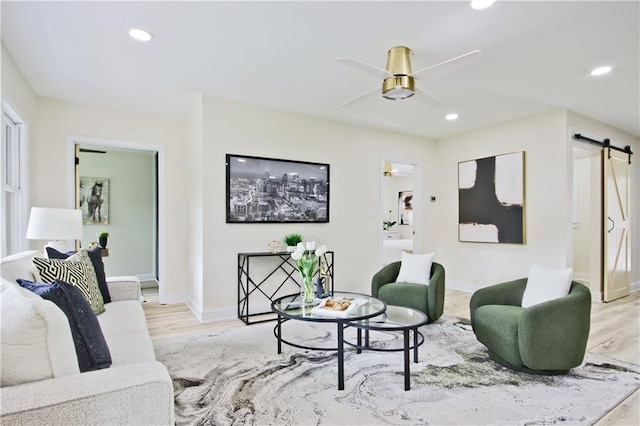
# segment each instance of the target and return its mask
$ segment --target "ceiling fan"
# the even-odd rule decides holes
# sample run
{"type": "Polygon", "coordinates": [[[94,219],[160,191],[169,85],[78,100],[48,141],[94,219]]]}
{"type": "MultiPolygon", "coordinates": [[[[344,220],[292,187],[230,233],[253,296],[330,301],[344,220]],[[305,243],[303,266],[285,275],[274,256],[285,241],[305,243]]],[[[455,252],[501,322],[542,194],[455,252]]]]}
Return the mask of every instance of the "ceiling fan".
{"type": "MultiPolygon", "coordinates": [[[[337,59],[341,63],[383,79],[382,86],[382,96],[386,99],[394,100],[406,99],[415,95],[417,99],[434,106],[443,105],[442,101],[424,91],[415,85],[415,80],[437,77],[467,65],[476,60],[482,52],[475,50],[464,54],[417,71],[412,73],[410,58],[413,53],[407,46],[397,46],[389,49],[386,70],[351,58],[342,57],[337,59]]],[[[360,95],[346,102],[341,106],[346,107],[376,94],[381,89],[375,88],[360,95]]]]}

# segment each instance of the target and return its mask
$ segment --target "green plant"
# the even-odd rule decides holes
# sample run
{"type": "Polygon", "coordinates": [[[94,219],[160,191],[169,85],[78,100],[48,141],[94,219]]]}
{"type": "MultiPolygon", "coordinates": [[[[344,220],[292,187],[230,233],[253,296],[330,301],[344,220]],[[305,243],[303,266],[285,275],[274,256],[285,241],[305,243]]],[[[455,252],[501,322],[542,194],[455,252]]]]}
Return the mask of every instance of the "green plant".
{"type": "Polygon", "coordinates": [[[107,232],[100,232],[98,235],[98,237],[108,237],[109,235],[109,233],[107,232]]]}
{"type": "Polygon", "coordinates": [[[287,234],[283,239],[284,243],[288,246],[295,246],[299,243],[302,242],[303,237],[299,234],[295,233],[290,233],[292,234],[287,234]]]}
{"type": "Polygon", "coordinates": [[[384,221],[383,224],[383,228],[384,230],[388,230],[392,227],[398,222],[394,221],[384,221]]]}

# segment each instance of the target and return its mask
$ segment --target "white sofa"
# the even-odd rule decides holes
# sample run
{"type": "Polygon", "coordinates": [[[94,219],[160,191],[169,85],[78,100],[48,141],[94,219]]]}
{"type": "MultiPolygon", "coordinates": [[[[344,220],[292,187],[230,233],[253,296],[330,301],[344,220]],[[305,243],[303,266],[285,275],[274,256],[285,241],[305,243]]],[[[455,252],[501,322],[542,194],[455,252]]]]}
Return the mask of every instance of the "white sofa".
{"type": "MultiPolygon", "coordinates": [[[[165,367],[156,360],[144,313],[140,301],[140,284],[136,277],[107,278],[112,302],[105,304],[105,312],[97,316],[111,355],[112,363],[110,368],[80,373],[77,365],[56,367],[60,360],[71,359],[75,354],[71,333],[66,315],[54,304],[41,298],[18,285],[16,279],[21,278],[37,282],[37,273],[32,263],[34,257],[44,257],[42,252],[30,251],[16,254],[0,260],[1,292],[0,297],[4,298],[1,324],[3,349],[9,343],[9,324],[29,323],[31,319],[20,320],[22,305],[36,304],[50,316],[43,329],[28,330],[30,338],[24,350],[24,363],[5,361],[3,352],[2,373],[3,385],[0,389],[0,424],[69,425],[101,424],[116,425],[148,424],[161,425],[174,423],[174,397],[172,381],[165,367]],[[7,377],[19,375],[46,375],[50,377],[13,385],[5,385],[5,372],[7,377]],[[37,363],[39,353],[46,353],[50,362],[40,362],[38,368],[30,367],[30,362],[37,363]],[[53,349],[52,342],[59,347],[61,341],[65,342],[60,349],[53,349]]],[[[43,315],[32,316],[34,324],[43,315]]]]}

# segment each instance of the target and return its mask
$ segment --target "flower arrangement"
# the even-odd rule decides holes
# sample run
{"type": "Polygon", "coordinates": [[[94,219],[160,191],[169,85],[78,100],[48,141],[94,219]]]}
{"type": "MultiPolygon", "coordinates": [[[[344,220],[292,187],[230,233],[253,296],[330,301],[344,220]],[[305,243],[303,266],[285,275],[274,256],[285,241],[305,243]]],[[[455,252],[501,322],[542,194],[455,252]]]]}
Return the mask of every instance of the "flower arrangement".
{"type": "Polygon", "coordinates": [[[312,305],[314,300],[313,277],[318,272],[319,266],[318,258],[327,252],[327,246],[321,245],[316,249],[316,241],[306,242],[306,245],[301,242],[297,244],[296,249],[290,256],[296,261],[298,270],[303,280],[303,285],[301,291],[303,305],[312,305]]]}

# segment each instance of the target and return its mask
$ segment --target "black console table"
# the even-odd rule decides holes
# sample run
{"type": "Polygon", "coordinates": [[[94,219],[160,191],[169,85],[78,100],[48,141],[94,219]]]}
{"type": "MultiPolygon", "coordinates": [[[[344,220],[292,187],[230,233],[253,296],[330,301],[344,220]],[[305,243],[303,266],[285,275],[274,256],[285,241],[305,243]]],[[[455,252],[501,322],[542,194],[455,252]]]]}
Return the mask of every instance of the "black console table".
{"type": "MultiPolygon", "coordinates": [[[[268,252],[254,252],[252,253],[238,253],[238,318],[248,325],[261,322],[276,320],[278,316],[252,321],[251,318],[258,316],[263,316],[274,313],[270,308],[271,302],[287,293],[291,293],[292,283],[299,292],[301,285],[301,278],[296,267],[296,263],[291,257],[291,253],[285,252],[272,253],[268,252]],[[270,259],[275,266],[270,267],[265,274],[255,278],[251,274],[251,264],[260,260],[270,259]],[[250,312],[250,295],[258,293],[262,294],[267,310],[256,312],[250,312]]],[[[319,258],[326,266],[326,273],[329,283],[324,282],[325,292],[329,295],[333,294],[334,276],[334,251],[328,251],[319,258]]],[[[320,276],[316,275],[314,279],[314,283],[320,276]]]]}

